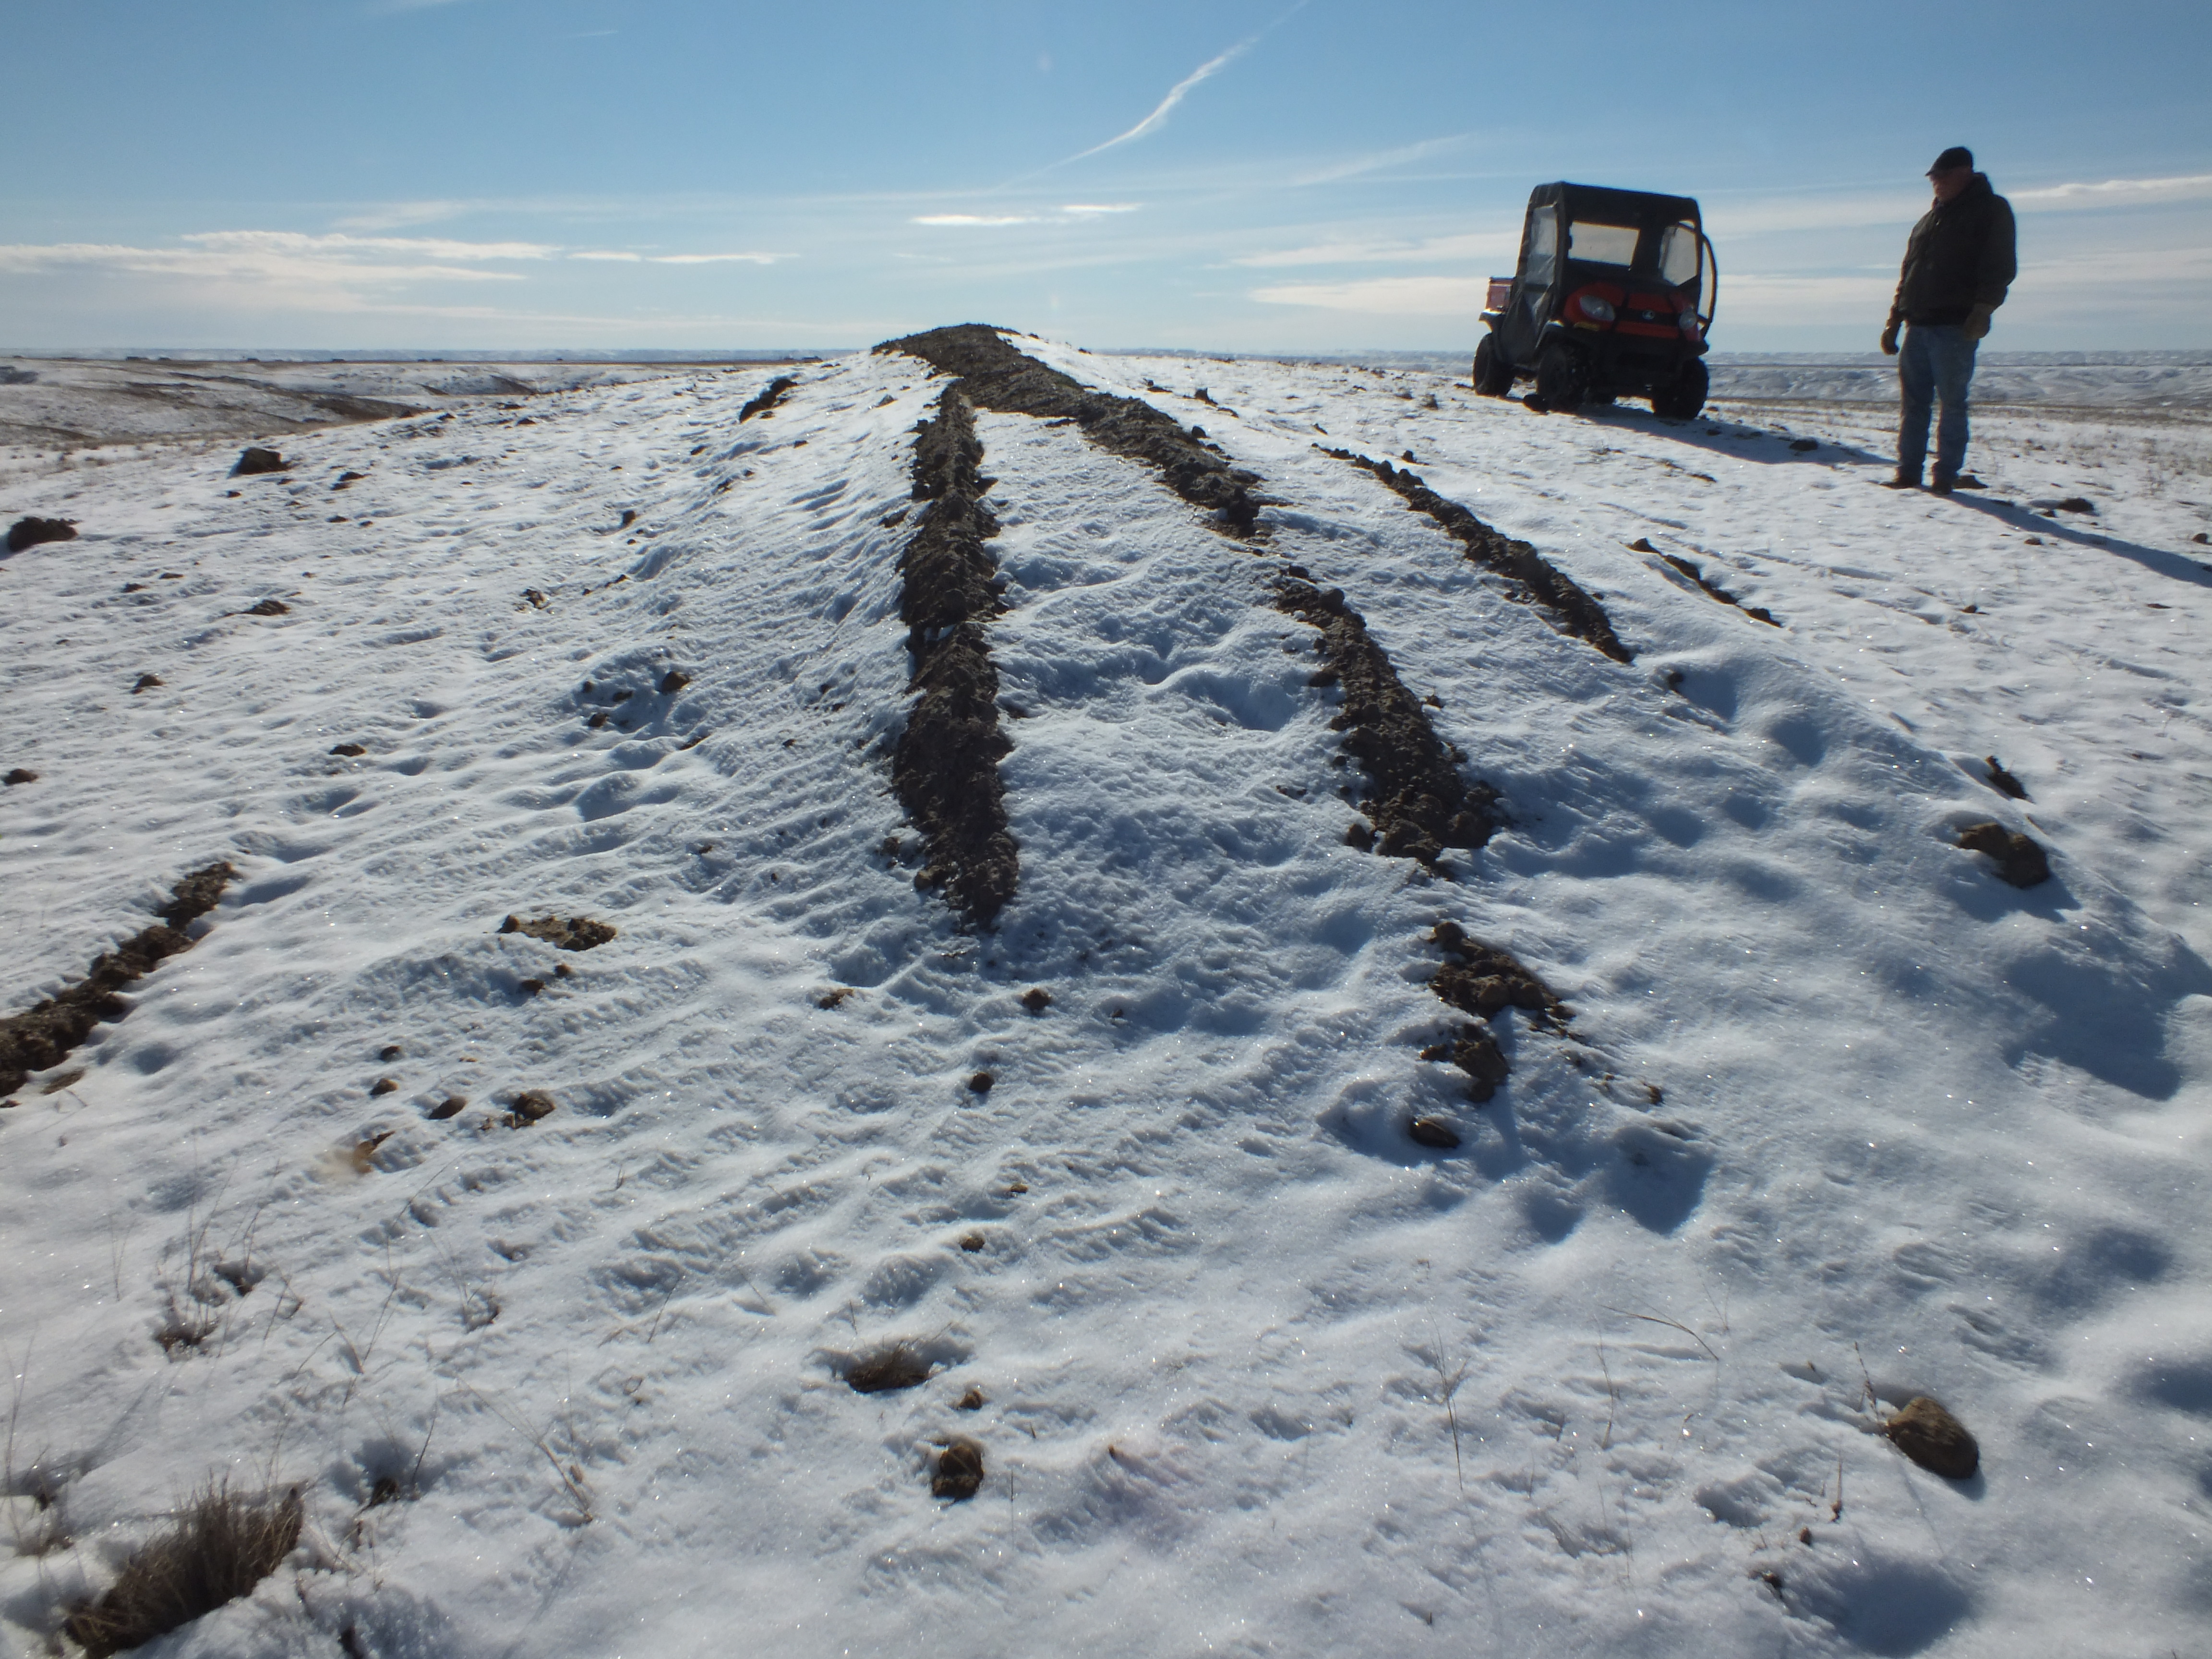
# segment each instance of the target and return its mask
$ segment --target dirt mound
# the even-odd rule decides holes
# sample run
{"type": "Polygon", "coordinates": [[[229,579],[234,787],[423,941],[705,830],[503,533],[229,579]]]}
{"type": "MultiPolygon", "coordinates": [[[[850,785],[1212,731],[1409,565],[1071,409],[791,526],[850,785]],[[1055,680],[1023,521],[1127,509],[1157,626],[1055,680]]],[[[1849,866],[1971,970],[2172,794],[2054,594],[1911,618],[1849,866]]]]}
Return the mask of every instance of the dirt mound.
{"type": "Polygon", "coordinates": [[[497,930],[501,934],[520,933],[569,951],[588,951],[618,936],[617,928],[582,915],[566,919],[552,915],[526,921],[509,914],[497,930]]]}
{"type": "Polygon", "coordinates": [[[255,447],[245,449],[232,471],[232,476],[246,476],[278,472],[288,470],[290,464],[283,459],[277,451],[255,447]]]}
{"type": "Polygon", "coordinates": [[[1510,1073],[1504,1056],[1486,1022],[1508,1007],[1520,1007],[1540,1028],[1558,1029],[1572,1018],[1572,1012],[1541,980],[1510,953],[1470,938],[1456,922],[1447,920],[1438,923],[1429,937],[1446,957],[1430,981],[1432,991],[1449,1005],[1476,1018],[1458,1031],[1450,1043],[1424,1050],[1424,1058],[1451,1060],[1470,1077],[1470,1097],[1478,1103],[1489,1100],[1510,1073]]]}
{"type": "Polygon", "coordinates": [[[26,517],[15,522],[8,532],[5,546],[10,554],[21,552],[33,545],[75,539],[78,534],[75,521],[58,519],[26,517]]]}
{"type": "Polygon", "coordinates": [[[995,327],[972,324],[942,328],[889,342],[875,349],[904,351],[960,380],[961,388],[973,403],[994,410],[1073,421],[1093,444],[1158,468],[1169,486],[1182,498],[1216,515],[1215,528],[1244,538],[1255,538],[1261,499],[1249,493],[1259,477],[1230,465],[1225,455],[1159,410],[1140,401],[1093,391],[1012,347],[995,327]]]}
{"type": "Polygon", "coordinates": [[[1994,821],[1970,825],[1960,832],[1956,844],[1963,849],[1981,852],[1995,860],[2000,878],[2017,888],[2029,888],[2049,879],[2051,872],[2044,848],[2023,833],[2008,831],[1994,821]]]}
{"type": "Polygon", "coordinates": [[[981,498],[988,486],[977,469],[982,453],[961,382],[940,394],[938,418],[918,427],[913,469],[915,497],[927,503],[898,562],[903,580],[900,614],[908,625],[912,688],[921,693],[896,745],[893,786],[908,815],[925,836],[933,856],[916,880],[918,887],[945,886],[951,900],[979,926],[988,926],[1014,894],[1018,880],[1018,846],[1011,836],[998,764],[1012,746],[1000,728],[997,677],[981,623],[1002,611],[995,583],[996,564],[985,544],[1000,526],[981,498]]]}
{"type": "Polygon", "coordinates": [[[1369,471],[1407,500],[1409,509],[1425,513],[1463,545],[1468,560],[1510,580],[1532,601],[1552,611],[1564,629],[1617,661],[1630,662],[1633,655],[1618,639],[1604,611],[1588,592],[1540,556],[1531,544],[1510,538],[1484,523],[1464,507],[1435,494],[1418,475],[1346,450],[1329,449],[1323,452],[1369,471]]]}
{"type": "Polygon", "coordinates": [[[795,380],[787,376],[777,376],[773,379],[766,388],[744,405],[738,416],[739,422],[771,410],[780,403],[786,393],[796,385],[795,380]]]}
{"type": "Polygon", "coordinates": [[[1948,1479],[1960,1480],[1971,1478],[1978,1469],[1978,1447],[1974,1437],[1944,1407],[1929,1396],[1917,1396],[1886,1423],[1884,1431],[1894,1445],[1915,1463],[1948,1479]]]}
{"type": "Polygon", "coordinates": [[[1345,748],[1363,764],[1371,791],[1358,805],[1376,825],[1382,853],[1414,858],[1432,867],[1446,847],[1469,848],[1483,846],[1498,826],[1492,810],[1498,796],[1487,785],[1466,785],[1419,701],[1405,688],[1382,649],[1369,635],[1361,616],[1346,605],[1340,589],[1322,590],[1294,577],[1276,583],[1276,606],[1318,629],[1327,670],[1342,687],[1344,703],[1331,726],[1347,732],[1345,748]]]}
{"type": "Polygon", "coordinates": [[[0,1094],[9,1093],[22,1085],[28,1073],[55,1066],[101,1021],[123,1018],[131,1006],[118,994],[167,957],[190,949],[194,942],[182,930],[214,907],[234,872],[228,863],[218,863],[190,874],[178,884],[168,903],[156,912],[163,920],[95,958],[87,976],[24,1013],[0,1021],[0,1094]]]}

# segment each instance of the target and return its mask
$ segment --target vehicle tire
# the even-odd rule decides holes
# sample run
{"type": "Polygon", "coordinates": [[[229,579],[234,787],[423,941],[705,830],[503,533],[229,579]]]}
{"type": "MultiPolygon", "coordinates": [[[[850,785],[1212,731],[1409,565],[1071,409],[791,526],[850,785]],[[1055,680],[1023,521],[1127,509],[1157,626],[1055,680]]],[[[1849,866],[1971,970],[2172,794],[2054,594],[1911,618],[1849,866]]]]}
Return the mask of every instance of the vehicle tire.
{"type": "Polygon", "coordinates": [[[1694,358],[1684,364],[1671,384],[1652,394],[1651,404],[1654,413],[1664,418],[1684,420],[1693,418],[1700,412],[1707,397],[1710,377],[1704,360],[1694,358]]]}
{"type": "Polygon", "coordinates": [[[1510,394],[1514,382],[1513,367],[1498,347],[1494,335],[1486,335],[1479,343],[1474,362],[1471,382],[1478,395],[1503,398],[1510,394]]]}
{"type": "Polygon", "coordinates": [[[1571,347],[1557,343],[1546,346],[1538,360],[1536,380],[1537,392],[1550,411],[1568,414],[1578,408],[1587,393],[1589,371],[1577,353],[1571,347]]]}

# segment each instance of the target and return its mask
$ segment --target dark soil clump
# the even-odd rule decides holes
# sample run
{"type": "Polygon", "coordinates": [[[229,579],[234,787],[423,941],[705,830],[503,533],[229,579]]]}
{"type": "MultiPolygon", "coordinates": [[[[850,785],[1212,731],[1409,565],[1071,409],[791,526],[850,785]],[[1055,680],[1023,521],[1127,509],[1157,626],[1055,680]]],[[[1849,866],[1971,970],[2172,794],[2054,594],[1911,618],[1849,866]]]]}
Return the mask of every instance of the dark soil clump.
{"type": "Polygon", "coordinates": [[[1885,1425],[1885,1434],[1901,1452],[1917,1465],[1951,1480],[1970,1479],[1978,1469],[1978,1445],[1973,1436],[1941,1404],[1929,1396],[1914,1397],[1885,1425]]]}
{"type": "Polygon", "coordinates": [[[1956,844],[1961,848],[1986,854],[1996,862],[1998,877],[2013,885],[2024,890],[2050,879],[2051,872],[2045,848],[2024,834],[2006,830],[2002,825],[1990,822],[1969,826],[1960,832],[1956,844]]]}
{"type": "Polygon", "coordinates": [[[446,1121],[458,1115],[466,1106],[466,1097],[453,1096],[449,1097],[428,1111],[426,1115],[430,1121],[446,1121]]]}
{"type": "Polygon", "coordinates": [[[336,744],[328,751],[331,755],[351,758],[362,757],[368,752],[365,746],[357,743],[348,742],[336,744]]]}
{"type": "Polygon", "coordinates": [[[1257,514],[1264,501],[1250,493],[1259,477],[1232,466],[1224,454],[1148,404],[1092,390],[1016,349],[994,326],[969,324],[941,328],[888,342],[876,349],[903,351],[954,377],[970,402],[994,410],[1073,422],[1099,448],[1155,465],[1175,494],[1214,515],[1215,528],[1244,538],[1258,536],[1257,514]]]}
{"type": "Polygon", "coordinates": [[[528,1127],[551,1115],[556,1109],[556,1103],[549,1094],[541,1090],[526,1090],[516,1094],[503,1121],[511,1127],[528,1127]]]}
{"type": "Polygon", "coordinates": [[[979,1489],[984,1476],[983,1449],[973,1441],[961,1437],[948,1443],[941,1451],[932,1482],[933,1496],[955,1502],[972,1498],[979,1489]]]}
{"type": "Polygon", "coordinates": [[[3,781],[8,787],[28,784],[38,781],[40,775],[34,771],[20,767],[12,769],[6,775],[3,781]]]}
{"type": "Polygon", "coordinates": [[[1984,758],[1989,773],[1989,782],[2001,793],[2014,799],[2030,799],[2025,787],[2016,776],[2007,770],[1997,757],[1992,755],[1984,758]]]}
{"type": "Polygon", "coordinates": [[[1417,475],[1348,451],[1334,449],[1324,452],[1370,471],[1406,500],[1409,509],[1427,514],[1463,546],[1469,561],[1510,580],[1526,598],[1551,611],[1565,629],[1618,662],[1631,662],[1633,654],[1620,641],[1604,611],[1587,592],[1540,556],[1531,544],[1510,538],[1483,522],[1463,506],[1437,495],[1417,475]]]}
{"type": "Polygon", "coordinates": [[[137,695],[147,690],[162,687],[166,684],[159,677],[149,672],[142,674],[132,687],[132,695],[137,695]]]}
{"type": "Polygon", "coordinates": [[[65,1620],[62,1632],[82,1648],[88,1659],[103,1659],[141,1645],[247,1595],[283,1563],[299,1540],[303,1509],[297,1489],[283,1496],[248,1499],[216,1485],[194,1498],[170,1529],[155,1537],[125,1565],[116,1581],[98,1601],[81,1605],[65,1620]]]}
{"type": "Polygon", "coordinates": [[[610,925],[581,916],[566,918],[547,916],[525,921],[511,915],[505,918],[498,931],[501,934],[520,933],[545,941],[566,951],[588,951],[617,937],[617,930],[610,925]]]}
{"type": "Polygon", "coordinates": [[[1343,689],[1344,704],[1331,726],[1347,733],[1345,748],[1363,764],[1371,793],[1358,805],[1377,829],[1381,850],[1388,855],[1413,857],[1432,868],[1446,848],[1474,848],[1484,845],[1498,825],[1492,810],[1498,796],[1486,784],[1465,784],[1422,705],[1401,682],[1387,655],[1369,635],[1360,615],[1346,603],[1340,589],[1322,590],[1305,581],[1287,578],[1276,583],[1276,606],[1318,629],[1325,659],[1343,689]]]}
{"type": "Polygon", "coordinates": [[[101,1021],[121,1019],[131,1007],[119,994],[167,957],[191,949],[193,940],[182,930],[214,907],[234,872],[228,863],[218,863],[189,875],[178,884],[168,903],[156,912],[163,920],[95,958],[87,976],[26,1012],[0,1021],[0,1095],[21,1087],[28,1073],[55,1066],[101,1021]]]}
{"type": "Polygon", "coordinates": [[[927,1381],[931,1372],[930,1364],[908,1346],[901,1343],[855,1363],[848,1370],[844,1379],[855,1392],[866,1394],[901,1390],[915,1387],[927,1381]]]}
{"type": "Polygon", "coordinates": [[[15,522],[8,532],[6,544],[8,553],[17,553],[40,544],[63,542],[76,538],[78,532],[73,520],[26,516],[15,522]]]}
{"type": "Polygon", "coordinates": [[[289,466],[278,452],[263,447],[247,447],[232,470],[232,476],[246,476],[278,472],[288,470],[289,466]]]}
{"type": "Polygon", "coordinates": [[[1413,1119],[1408,1126],[1408,1137],[1419,1145],[1437,1150],[1452,1150],[1461,1146],[1461,1137],[1449,1124],[1436,1117],[1425,1115],[1413,1119]]]}
{"type": "Polygon", "coordinates": [[[282,601],[271,597],[264,599],[239,614],[252,616],[272,617],[289,614],[289,607],[282,601]]]}
{"type": "Polygon", "coordinates": [[[795,379],[787,376],[777,376],[758,394],[742,407],[738,418],[740,422],[774,409],[796,384],[795,379]]]}
{"type": "Polygon", "coordinates": [[[1424,1058],[1449,1059],[1470,1077],[1470,1098],[1479,1103],[1489,1101],[1510,1074],[1510,1067],[1486,1021],[1509,1007],[1520,1008],[1540,1028],[1559,1030],[1572,1018],[1572,1011],[1537,976],[1510,953],[1471,939],[1455,921],[1440,921],[1429,937],[1446,957],[1431,980],[1431,989],[1444,1001],[1476,1019],[1461,1029],[1449,1046],[1441,1044],[1423,1051],[1424,1058]]]}
{"type": "Polygon", "coordinates": [[[1010,832],[999,763],[1012,746],[1000,726],[999,682],[982,624],[1003,609],[993,583],[997,568],[985,544],[998,531],[997,520],[981,499],[988,486],[977,470],[981,453],[969,404],[957,383],[943,391],[937,420],[921,422],[916,433],[913,492],[923,506],[915,532],[900,556],[902,619],[907,623],[912,688],[921,693],[894,750],[893,784],[903,808],[927,840],[931,861],[915,878],[918,888],[938,887],[978,926],[988,927],[1015,892],[1018,880],[1018,848],[1010,832]]]}
{"type": "Polygon", "coordinates": [[[1025,1010],[1032,1015],[1041,1015],[1054,1002],[1050,994],[1041,988],[1033,988],[1023,994],[1020,1000],[1025,1010]]]}

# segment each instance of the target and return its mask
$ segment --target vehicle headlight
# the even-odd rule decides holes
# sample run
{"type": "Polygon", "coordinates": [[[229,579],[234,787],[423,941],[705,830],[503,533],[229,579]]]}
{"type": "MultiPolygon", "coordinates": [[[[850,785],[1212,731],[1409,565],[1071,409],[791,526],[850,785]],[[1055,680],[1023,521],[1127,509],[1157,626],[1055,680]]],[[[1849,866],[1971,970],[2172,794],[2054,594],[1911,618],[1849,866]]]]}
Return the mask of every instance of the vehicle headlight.
{"type": "Polygon", "coordinates": [[[1680,313],[1678,319],[1680,329],[1686,335],[1694,336],[1699,332],[1700,322],[1694,307],[1686,307],[1680,313]]]}
{"type": "Polygon", "coordinates": [[[1583,315],[1590,320],[1603,323],[1612,323],[1615,318],[1614,307],[1600,295],[1586,294],[1579,296],[1578,304],[1583,315]]]}

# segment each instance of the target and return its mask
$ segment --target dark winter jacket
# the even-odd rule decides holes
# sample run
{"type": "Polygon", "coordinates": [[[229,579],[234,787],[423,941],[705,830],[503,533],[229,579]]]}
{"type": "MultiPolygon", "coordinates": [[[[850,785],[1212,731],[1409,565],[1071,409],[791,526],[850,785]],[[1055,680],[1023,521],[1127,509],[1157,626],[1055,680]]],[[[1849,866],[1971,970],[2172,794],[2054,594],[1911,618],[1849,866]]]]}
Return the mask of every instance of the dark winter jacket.
{"type": "Polygon", "coordinates": [[[2014,215],[2007,200],[1993,191],[1985,175],[1977,172],[1965,190],[1950,203],[1936,204],[1911,230],[1891,313],[1893,320],[1936,325],[1963,324],[1974,305],[2001,306],[2017,270],[2014,215]]]}

